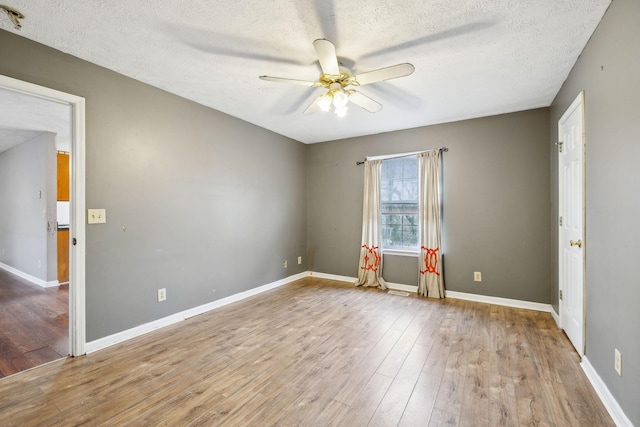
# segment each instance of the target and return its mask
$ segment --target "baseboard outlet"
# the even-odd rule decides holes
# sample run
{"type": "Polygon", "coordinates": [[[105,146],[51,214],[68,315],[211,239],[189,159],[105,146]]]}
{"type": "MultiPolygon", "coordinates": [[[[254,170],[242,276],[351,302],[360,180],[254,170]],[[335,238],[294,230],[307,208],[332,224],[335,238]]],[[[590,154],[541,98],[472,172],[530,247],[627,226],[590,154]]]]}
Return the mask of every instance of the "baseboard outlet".
{"type": "Polygon", "coordinates": [[[59,286],[59,282],[57,280],[51,281],[47,281],[38,278],[27,273],[21,271],[15,268],[0,262],[0,268],[9,272],[30,282],[41,287],[46,288],[51,287],[55,287],[59,286]]]}
{"type": "Polygon", "coordinates": [[[497,297],[474,294],[446,290],[445,293],[446,297],[451,298],[486,303],[516,308],[526,309],[545,312],[551,312],[551,305],[547,304],[534,302],[497,297]]]}
{"type": "Polygon", "coordinates": [[[618,427],[633,427],[633,425],[609,390],[609,389],[590,363],[586,356],[582,357],[581,366],[587,377],[613,420],[618,427]]]}
{"type": "Polygon", "coordinates": [[[309,272],[304,272],[295,275],[236,294],[171,315],[139,326],[86,343],[85,348],[86,354],[91,353],[145,334],[164,327],[183,321],[187,319],[227,305],[259,294],[309,276],[309,272]]]}

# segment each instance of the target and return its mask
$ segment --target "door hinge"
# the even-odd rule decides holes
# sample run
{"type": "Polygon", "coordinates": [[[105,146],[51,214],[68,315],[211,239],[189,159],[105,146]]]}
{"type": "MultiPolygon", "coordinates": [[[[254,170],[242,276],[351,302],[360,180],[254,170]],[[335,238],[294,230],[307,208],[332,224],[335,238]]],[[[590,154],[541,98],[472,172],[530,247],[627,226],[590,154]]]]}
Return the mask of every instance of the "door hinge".
{"type": "Polygon", "coordinates": [[[561,153],[563,152],[563,142],[558,142],[557,144],[558,148],[558,152],[561,153]]]}
{"type": "Polygon", "coordinates": [[[561,289],[559,292],[559,299],[562,300],[563,300],[563,292],[561,289]]]}
{"type": "Polygon", "coordinates": [[[563,224],[563,218],[561,215],[559,218],[559,226],[562,226],[563,224]]]}

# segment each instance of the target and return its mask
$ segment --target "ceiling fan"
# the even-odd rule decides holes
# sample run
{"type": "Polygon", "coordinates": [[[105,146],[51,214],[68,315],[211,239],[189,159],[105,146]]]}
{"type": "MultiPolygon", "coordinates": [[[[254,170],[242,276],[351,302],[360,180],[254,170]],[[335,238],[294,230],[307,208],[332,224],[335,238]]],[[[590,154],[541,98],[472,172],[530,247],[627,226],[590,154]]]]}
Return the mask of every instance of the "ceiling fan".
{"type": "Polygon", "coordinates": [[[334,45],[331,41],[324,39],[318,39],[313,42],[322,71],[318,81],[309,81],[267,76],[259,76],[262,80],[282,83],[286,83],[311,87],[321,87],[328,90],[316,98],[313,102],[304,112],[304,114],[313,114],[319,109],[323,111],[328,111],[333,107],[335,113],[339,116],[345,116],[347,109],[347,104],[351,102],[372,113],[382,110],[382,105],[376,101],[350,88],[352,86],[359,86],[411,75],[416,68],[410,63],[404,63],[374,70],[354,75],[346,68],[339,64],[334,45]]]}

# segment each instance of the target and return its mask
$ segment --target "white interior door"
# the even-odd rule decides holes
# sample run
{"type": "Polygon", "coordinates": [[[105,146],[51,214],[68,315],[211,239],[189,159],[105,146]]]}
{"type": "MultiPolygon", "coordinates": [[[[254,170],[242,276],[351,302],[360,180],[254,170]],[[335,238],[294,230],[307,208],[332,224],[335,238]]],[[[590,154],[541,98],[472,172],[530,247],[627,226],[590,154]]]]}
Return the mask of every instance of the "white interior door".
{"type": "Polygon", "coordinates": [[[585,147],[584,128],[584,92],[581,93],[558,122],[559,135],[558,153],[559,161],[559,263],[560,319],[561,325],[581,357],[584,352],[584,310],[585,306],[584,289],[584,253],[585,249],[584,228],[584,151],[585,147]]]}

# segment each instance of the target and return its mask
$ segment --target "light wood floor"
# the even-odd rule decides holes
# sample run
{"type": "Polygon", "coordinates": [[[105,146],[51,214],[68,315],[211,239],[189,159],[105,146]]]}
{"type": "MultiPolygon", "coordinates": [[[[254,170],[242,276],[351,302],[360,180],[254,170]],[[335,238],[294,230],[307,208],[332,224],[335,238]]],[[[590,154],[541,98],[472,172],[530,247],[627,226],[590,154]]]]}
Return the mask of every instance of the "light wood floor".
{"type": "Polygon", "coordinates": [[[35,425],[58,426],[82,425],[305,426],[610,426],[614,425],[579,366],[578,357],[549,314],[451,299],[441,301],[391,295],[379,290],[358,288],[344,283],[308,278],[86,356],[70,358],[0,380],[0,425],[35,425]]]}
{"type": "Polygon", "coordinates": [[[44,289],[0,268],[0,378],[14,374],[63,357],[69,354],[68,304],[68,285],[44,289]]]}

